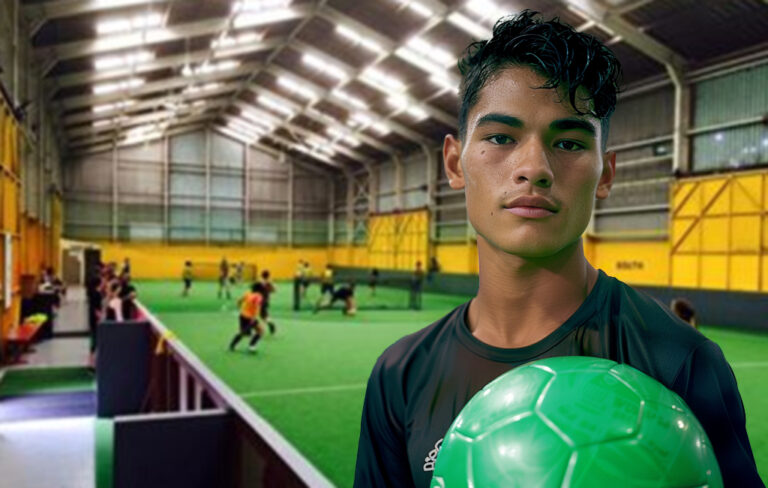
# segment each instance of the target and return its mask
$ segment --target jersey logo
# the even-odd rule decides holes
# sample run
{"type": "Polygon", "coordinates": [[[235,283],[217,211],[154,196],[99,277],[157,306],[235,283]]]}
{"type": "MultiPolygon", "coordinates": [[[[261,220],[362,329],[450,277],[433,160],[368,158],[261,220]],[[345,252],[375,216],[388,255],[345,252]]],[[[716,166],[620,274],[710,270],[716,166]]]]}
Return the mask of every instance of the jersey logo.
{"type": "Polygon", "coordinates": [[[436,442],[434,448],[430,451],[425,459],[425,463],[422,469],[426,472],[430,471],[434,471],[434,465],[443,440],[442,438],[436,442]]]}

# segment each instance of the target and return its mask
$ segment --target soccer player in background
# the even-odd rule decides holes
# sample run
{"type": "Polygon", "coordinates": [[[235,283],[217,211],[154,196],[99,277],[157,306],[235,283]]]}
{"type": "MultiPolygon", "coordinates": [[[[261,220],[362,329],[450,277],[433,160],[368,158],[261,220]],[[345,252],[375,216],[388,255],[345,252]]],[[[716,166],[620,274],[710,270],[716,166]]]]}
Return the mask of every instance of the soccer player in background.
{"type": "Polygon", "coordinates": [[[479,285],[476,297],[425,328],[395,342],[378,358],[369,378],[363,407],[354,487],[429,487],[432,474],[431,452],[438,450],[449,426],[472,396],[498,376],[520,365],[545,357],[578,355],[607,358],[633,367],[651,376],[682,397],[705,429],[716,455],[726,487],[762,487],[746,431],[744,409],[734,376],[719,347],[651,297],[591,266],[584,254],[582,238],[597,201],[608,199],[615,174],[615,153],[606,150],[610,117],[615,108],[621,68],[613,53],[596,39],[556,20],[544,21],[535,12],[525,11],[496,23],[491,40],[471,43],[459,65],[462,74],[458,134],[444,137],[443,162],[452,189],[464,191],[469,221],[477,233],[479,285]]]}
{"type": "Polygon", "coordinates": [[[369,276],[369,281],[370,295],[371,297],[375,296],[376,287],[378,283],[379,277],[379,272],[378,268],[373,268],[369,276]]]}
{"type": "Polygon", "coordinates": [[[256,345],[264,333],[264,328],[259,319],[260,311],[263,301],[263,288],[261,283],[257,282],[250,287],[238,301],[238,307],[240,308],[239,321],[239,331],[233,338],[229,346],[229,350],[233,351],[242,338],[250,335],[255,329],[255,333],[249,343],[249,352],[256,352],[256,345]]]}
{"type": "Polygon", "coordinates": [[[229,264],[225,257],[223,257],[219,265],[219,281],[218,298],[221,299],[224,294],[227,300],[231,298],[230,291],[230,283],[229,279],[230,269],[229,264]]]}
{"type": "Polygon", "coordinates": [[[192,265],[191,261],[185,261],[185,263],[182,272],[183,288],[182,293],[182,297],[188,296],[190,290],[192,285],[193,274],[192,265]]]}
{"type": "Polygon", "coordinates": [[[688,323],[694,328],[698,329],[695,310],[693,306],[689,301],[682,298],[676,298],[671,301],[670,308],[680,319],[688,323]]]}
{"type": "Polygon", "coordinates": [[[417,261],[415,269],[411,279],[411,285],[409,299],[409,308],[416,310],[421,310],[422,306],[421,301],[421,294],[424,278],[424,272],[421,261],[417,261]]]}
{"type": "Polygon", "coordinates": [[[353,283],[348,284],[344,284],[332,291],[328,300],[324,305],[321,301],[322,299],[318,301],[314,310],[314,314],[320,311],[320,310],[332,308],[336,301],[341,301],[345,303],[342,311],[343,315],[354,316],[357,310],[354,294],[355,284],[353,283]]]}
{"type": "Polygon", "coordinates": [[[271,275],[269,270],[263,270],[261,274],[261,280],[263,301],[261,306],[260,317],[267,325],[270,331],[270,334],[274,334],[276,330],[276,325],[271,319],[269,313],[269,303],[271,294],[276,292],[276,288],[271,279],[271,275]]]}

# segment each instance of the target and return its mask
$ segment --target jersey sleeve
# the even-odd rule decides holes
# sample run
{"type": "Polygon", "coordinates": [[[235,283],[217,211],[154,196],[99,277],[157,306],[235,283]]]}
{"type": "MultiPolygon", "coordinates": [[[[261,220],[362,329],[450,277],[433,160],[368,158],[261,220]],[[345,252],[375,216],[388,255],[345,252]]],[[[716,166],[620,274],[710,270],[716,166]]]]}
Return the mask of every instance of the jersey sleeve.
{"type": "Polygon", "coordinates": [[[355,473],[354,488],[401,487],[405,488],[414,486],[409,467],[403,426],[402,422],[403,414],[402,402],[393,401],[399,387],[395,375],[387,375],[382,358],[379,358],[369,378],[363,407],[355,473]]]}
{"type": "Polygon", "coordinates": [[[759,476],[745,426],[746,417],[744,408],[734,375],[720,348],[710,340],[699,345],[688,357],[674,383],[673,389],[683,397],[704,428],[714,449],[723,479],[725,487],[765,487],[759,476]]]}

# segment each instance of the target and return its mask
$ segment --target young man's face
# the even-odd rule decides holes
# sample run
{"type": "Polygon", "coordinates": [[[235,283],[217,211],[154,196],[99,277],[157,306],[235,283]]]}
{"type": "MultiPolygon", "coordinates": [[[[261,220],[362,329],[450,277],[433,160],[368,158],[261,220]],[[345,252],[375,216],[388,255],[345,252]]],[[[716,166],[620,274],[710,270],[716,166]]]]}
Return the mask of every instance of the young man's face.
{"type": "MultiPolygon", "coordinates": [[[[569,103],[566,92],[561,98],[554,89],[536,89],[547,81],[527,67],[509,67],[495,74],[481,90],[478,101],[468,114],[466,134],[463,142],[447,135],[444,144],[444,164],[452,188],[465,190],[467,210],[470,222],[481,238],[502,251],[523,257],[538,258],[550,256],[578,240],[588,225],[596,198],[603,199],[608,197],[615,172],[615,153],[601,154],[601,127],[599,119],[586,115],[577,115],[569,103]],[[513,200],[523,196],[545,197],[553,212],[513,206],[513,200]]],[[[585,96],[581,88],[577,93],[577,103],[585,96]]]]}

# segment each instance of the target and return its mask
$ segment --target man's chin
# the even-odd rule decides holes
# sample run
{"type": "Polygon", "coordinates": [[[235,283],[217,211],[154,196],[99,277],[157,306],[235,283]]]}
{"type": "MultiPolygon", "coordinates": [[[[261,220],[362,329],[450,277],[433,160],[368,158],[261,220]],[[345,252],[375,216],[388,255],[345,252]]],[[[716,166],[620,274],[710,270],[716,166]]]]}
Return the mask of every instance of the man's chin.
{"type": "Polygon", "coordinates": [[[553,256],[561,250],[563,246],[552,245],[552,243],[532,243],[530,239],[520,242],[520,239],[489,239],[478,232],[478,242],[485,240],[490,247],[507,254],[526,259],[541,259],[553,256]]]}

